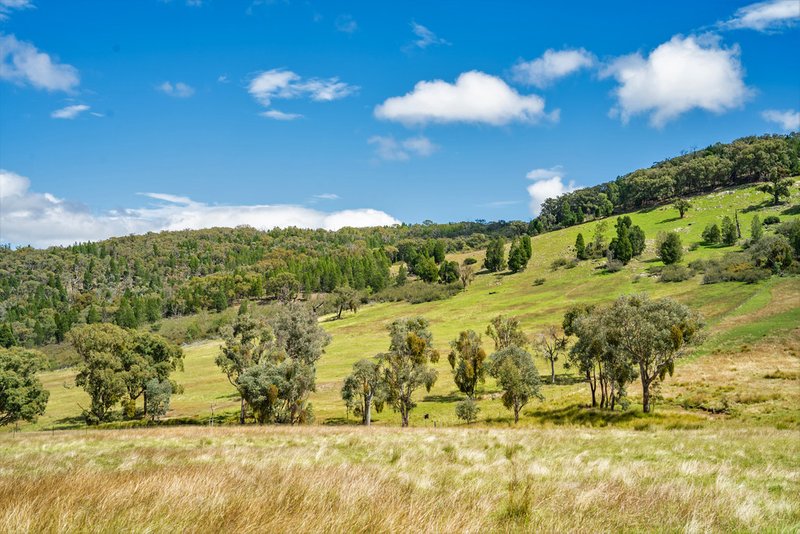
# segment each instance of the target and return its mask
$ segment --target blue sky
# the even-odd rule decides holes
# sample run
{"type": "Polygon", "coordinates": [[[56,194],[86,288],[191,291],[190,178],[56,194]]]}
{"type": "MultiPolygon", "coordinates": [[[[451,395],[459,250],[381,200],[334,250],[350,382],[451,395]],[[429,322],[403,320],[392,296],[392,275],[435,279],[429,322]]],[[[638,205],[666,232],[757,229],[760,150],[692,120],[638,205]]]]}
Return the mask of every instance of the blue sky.
{"type": "Polygon", "coordinates": [[[570,4],[505,2],[330,2],[187,0],[94,1],[0,0],[0,209],[0,241],[41,246],[140,231],[234,224],[324,226],[486,219],[530,219],[541,199],[574,187],[592,185],[689,149],[752,134],[781,133],[798,129],[800,101],[799,2],[575,2],[570,4]]]}

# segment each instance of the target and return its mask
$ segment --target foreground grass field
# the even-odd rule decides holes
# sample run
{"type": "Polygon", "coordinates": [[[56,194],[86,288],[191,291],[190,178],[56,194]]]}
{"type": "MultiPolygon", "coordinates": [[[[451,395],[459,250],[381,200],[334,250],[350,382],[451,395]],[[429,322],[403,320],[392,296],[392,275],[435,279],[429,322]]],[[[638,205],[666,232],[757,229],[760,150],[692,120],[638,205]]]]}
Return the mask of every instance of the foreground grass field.
{"type": "MultiPolygon", "coordinates": [[[[645,230],[649,247],[640,260],[634,260],[623,271],[609,275],[600,268],[602,261],[582,262],[576,268],[552,270],[551,263],[558,257],[572,258],[572,246],[579,231],[590,240],[597,221],[532,238],[534,254],[527,271],[517,274],[480,274],[468,289],[451,299],[421,304],[395,303],[372,304],[337,321],[327,316],[322,322],[334,339],[317,367],[318,391],[311,397],[318,424],[342,424],[348,422],[339,393],[342,381],[356,361],[387,349],[386,326],[397,317],[423,315],[430,320],[436,347],[446,355],[450,341],[468,327],[482,333],[490,319],[499,314],[517,315],[529,335],[560,323],[565,310],[576,303],[607,303],[621,294],[646,291],[655,297],[673,297],[702,312],[708,321],[708,340],[679,364],[674,378],[667,380],[655,415],[645,417],[636,409],[614,414],[582,408],[588,401],[588,388],[558,362],[558,384],[544,387],[545,401],[527,406],[521,425],[551,426],[561,424],[682,427],[693,427],[722,421],[797,428],[800,424],[800,277],[777,278],[751,285],[739,283],[701,284],[701,276],[680,283],[661,283],[651,271],[662,264],[655,258],[654,243],[658,232],[672,230],[680,233],[685,247],[700,243],[703,227],[737,210],[745,239],[753,216],[779,215],[783,221],[797,217],[800,194],[796,187],[789,203],[775,208],[764,203],[765,195],[752,186],[691,199],[693,206],[683,220],[670,205],[632,214],[633,221],[645,230]]],[[[234,390],[213,362],[220,342],[214,340],[186,346],[185,371],[174,376],[186,391],[173,399],[170,418],[206,423],[213,413],[231,416],[239,405],[234,390]]],[[[81,425],[81,406],[88,406],[88,396],[74,385],[74,368],[43,375],[51,396],[47,411],[34,428],[67,428],[81,425]]],[[[412,412],[411,425],[458,424],[453,407],[459,398],[445,357],[438,363],[439,379],[430,394],[418,392],[419,407],[412,412]]],[[[490,380],[482,387],[479,422],[503,426],[511,424],[510,413],[502,407],[494,383],[490,380]]],[[[739,247],[700,247],[686,251],[684,262],[717,256],[739,247]]],[[[399,416],[388,410],[376,415],[376,424],[399,425],[399,416]]],[[[451,256],[458,261],[470,256],[482,260],[482,250],[451,256]]],[[[196,320],[183,318],[163,324],[164,328],[196,320]]],[[[634,403],[639,395],[638,383],[629,387],[634,403]]],[[[547,375],[547,363],[537,357],[540,373],[547,375]]],[[[609,219],[608,237],[613,233],[613,219],[609,219]]]]}
{"type": "Polygon", "coordinates": [[[793,532],[800,528],[800,442],[795,431],[761,430],[638,431],[585,429],[508,430],[248,427],[198,427],[28,433],[0,437],[0,532],[200,532],[501,532],[505,531],[572,532],[705,532],[793,532]]]}

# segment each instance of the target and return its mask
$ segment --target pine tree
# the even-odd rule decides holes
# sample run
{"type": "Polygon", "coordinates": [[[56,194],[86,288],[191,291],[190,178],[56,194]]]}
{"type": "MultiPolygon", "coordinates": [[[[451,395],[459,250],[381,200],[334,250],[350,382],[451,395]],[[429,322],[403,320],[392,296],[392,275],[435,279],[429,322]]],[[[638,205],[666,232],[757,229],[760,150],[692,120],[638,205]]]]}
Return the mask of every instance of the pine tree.
{"type": "Polygon", "coordinates": [[[577,259],[582,260],[586,260],[587,258],[585,247],[584,239],[582,233],[579,233],[577,236],[575,246],[577,259]]]}

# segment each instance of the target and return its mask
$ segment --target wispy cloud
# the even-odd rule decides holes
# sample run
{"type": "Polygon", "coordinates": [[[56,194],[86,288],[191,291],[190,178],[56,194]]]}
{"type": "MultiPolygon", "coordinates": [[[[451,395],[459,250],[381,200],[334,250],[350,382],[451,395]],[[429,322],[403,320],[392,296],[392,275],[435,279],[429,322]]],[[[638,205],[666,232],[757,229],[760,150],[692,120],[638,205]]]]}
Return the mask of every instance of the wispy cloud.
{"type": "Polygon", "coordinates": [[[358,28],[358,24],[350,14],[344,14],[337,17],[335,21],[335,26],[337,31],[350,34],[354,33],[358,28]]]}
{"type": "Polygon", "coordinates": [[[0,33],[0,79],[20,85],[29,85],[37,89],[52,91],[72,92],[80,83],[78,71],[75,67],[67,64],[60,64],[51,58],[47,53],[41,52],[31,43],[17,40],[14,35],[7,35],[0,33]]]}
{"type": "Polygon", "coordinates": [[[195,92],[194,88],[183,82],[178,82],[174,83],[166,81],[156,87],[158,90],[166,95],[178,98],[190,98],[195,92]]]}
{"type": "Polygon", "coordinates": [[[619,84],[614,92],[617,98],[617,105],[610,113],[620,116],[624,123],[637,114],[649,114],[651,126],[659,127],[693,109],[701,109],[715,113],[720,113],[742,106],[752,93],[744,82],[744,72],[739,57],[740,53],[738,47],[726,48],[720,46],[718,37],[709,35],[684,37],[677,34],[669,41],[658,46],[646,58],[638,53],[618,58],[610,63],[600,75],[604,77],[613,77],[619,84]]]}
{"type": "Polygon", "coordinates": [[[491,124],[495,126],[504,125],[514,121],[523,122],[533,122],[546,118],[557,120],[558,113],[548,114],[544,111],[545,104],[544,99],[536,95],[521,95],[500,78],[478,71],[470,71],[461,74],[453,84],[442,80],[421,81],[416,84],[413,90],[405,95],[390,98],[376,107],[374,112],[376,117],[409,125],[423,125],[429,123],[453,123],[458,122],[491,124]]]}
{"type": "MultiPolygon", "coordinates": [[[[308,98],[314,101],[331,101],[347,97],[358,91],[358,87],[342,82],[337,77],[327,78],[315,78],[305,79],[290,70],[282,69],[272,69],[258,73],[253,77],[248,86],[248,91],[262,106],[269,107],[276,99],[287,99],[308,98]]],[[[262,113],[265,117],[280,120],[291,120],[302,117],[301,115],[273,110],[268,110],[262,113]]]]}
{"type": "Polygon", "coordinates": [[[74,119],[84,112],[89,110],[90,106],[82,104],[77,104],[75,105],[70,105],[54,111],[51,113],[51,117],[57,119],[74,119]]]}
{"type": "Polygon", "coordinates": [[[430,141],[427,137],[420,135],[421,136],[410,137],[399,141],[392,136],[374,136],[368,139],[368,143],[375,146],[376,155],[381,159],[391,161],[406,161],[413,155],[425,157],[429,156],[435,152],[439,147],[430,141]]]}
{"type": "Polygon", "coordinates": [[[337,200],[340,198],[339,195],[332,193],[323,193],[321,194],[313,195],[313,198],[323,200],[337,200]]]}
{"type": "Polygon", "coordinates": [[[800,111],[790,109],[788,110],[766,110],[762,112],[762,116],[766,121],[777,123],[784,131],[792,131],[800,129],[800,111]]]}
{"type": "Polygon", "coordinates": [[[12,11],[27,9],[35,7],[31,0],[0,0],[0,21],[3,21],[7,19],[12,11]]]}
{"type": "Polygon", "coordinates": [[[290,121],[298,119],[303,117],[303,115],[294,113],[288,113],[273,109],[271,109],[260,113],[261,116],[271,119],[281,121],[290,121]]]}
{"type": "Polygon", "coordinates": [[[567,49],[558,51],[551,49],[546,50],[542,56],[532,61],[520,61],[512,68],[512,76],[517,82],[542,88],[546,87],[558,80],[580,70],[592,67],[595,63],[595,56],[584,49],[567,49]]]}
{"type": "Polygon", "coordinates": [[[196,229],[220,226],[232,227],[246,225],[261,229],[291,226],[335,230],[344,227],[382,226],[398,224],[398,220],[383,211],[368,208],[339,210],[330,212],[293,205],[267,204],[237,205],[213,205],[194,201],[188,197],[162,193],[142,193],[156,202],[152,206],[140,208],[125,208],[96,213],[84,205],[58,198],[48,193],[38,193],[30,190],[30,182],[27,178],[6,170],[0,170],[0,198],[3,208],[0,212],[0,242],[41,247],[55,245],[66,245],[82,241],[103,239],[107,237],[167,230],[196,229]]]}
{"type": "Polygon", "coordinates": [[[450,45],[451,43],[444,39],[439,37],[432,31],[426,27],[415,22],[411,22],[412,31],[417,38],[413,43],[413,45],[419,48],[424,49],[430,46],[441,45],[450,45]]]}
{"type": "Polygon", "coordinates": [[[800,0],[771,0],[745,6],[737,10],[731,19],[719,23],[718,27],[722,29],[751,29],[762,32],[776,32],[796,25],[800,18],[800,0]]]}

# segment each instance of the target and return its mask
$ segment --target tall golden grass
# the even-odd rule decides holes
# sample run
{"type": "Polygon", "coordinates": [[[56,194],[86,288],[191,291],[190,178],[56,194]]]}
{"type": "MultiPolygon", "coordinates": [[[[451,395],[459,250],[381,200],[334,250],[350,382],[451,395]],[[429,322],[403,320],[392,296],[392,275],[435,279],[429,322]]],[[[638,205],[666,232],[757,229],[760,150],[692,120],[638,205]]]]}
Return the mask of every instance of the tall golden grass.
{"type": "Polygon", "coordinates": [[[800,526],[800,441],[795,431],[751,430],[644,431],[568,428],[536,430],[475,429],[305,428],[265,427],[184,428],[36,433],[0,436],[0,532],[504,532],[508,531],[581,532],[640,531],[796,531],[800,526]]]}

